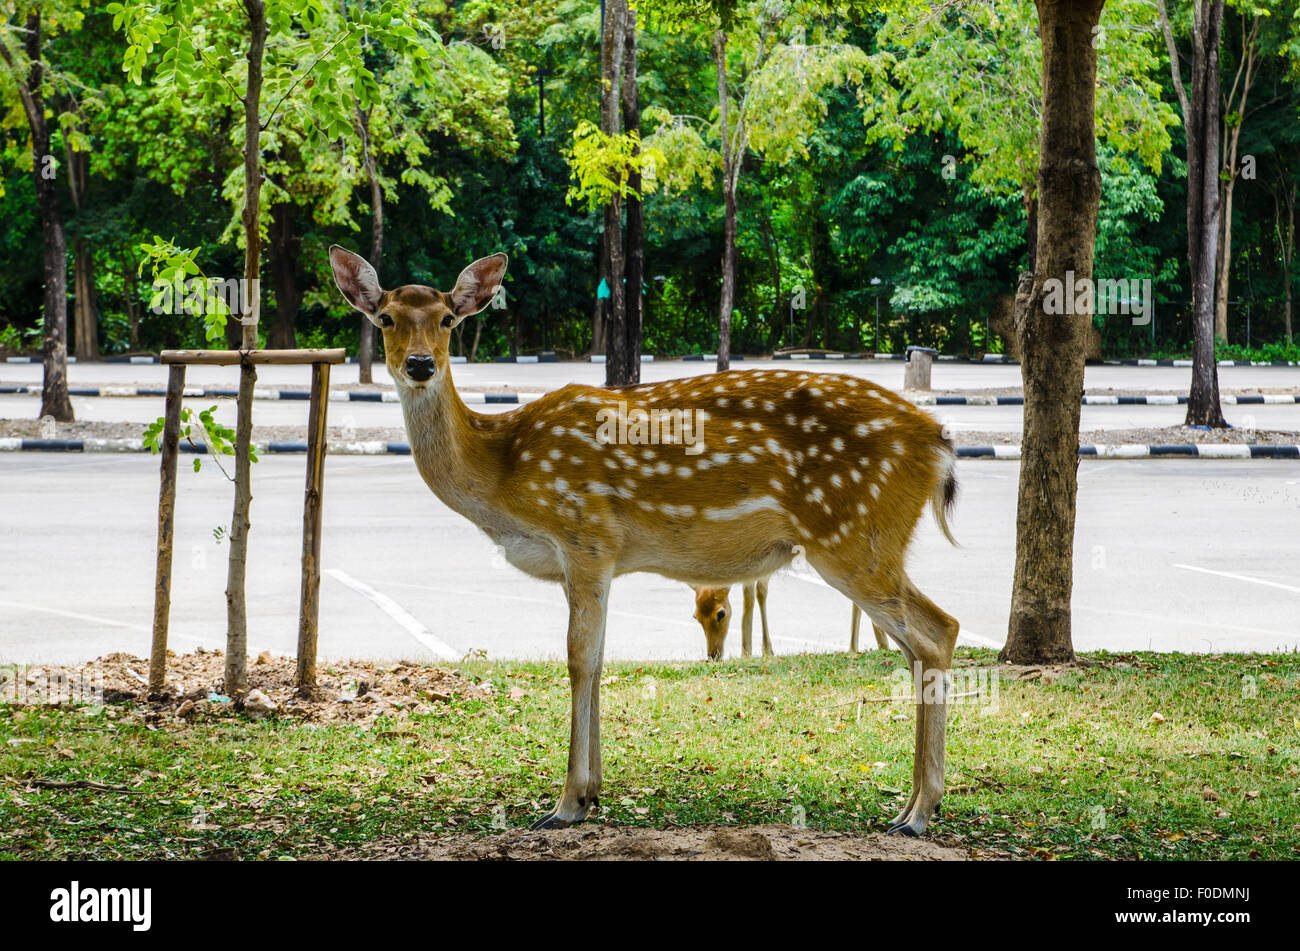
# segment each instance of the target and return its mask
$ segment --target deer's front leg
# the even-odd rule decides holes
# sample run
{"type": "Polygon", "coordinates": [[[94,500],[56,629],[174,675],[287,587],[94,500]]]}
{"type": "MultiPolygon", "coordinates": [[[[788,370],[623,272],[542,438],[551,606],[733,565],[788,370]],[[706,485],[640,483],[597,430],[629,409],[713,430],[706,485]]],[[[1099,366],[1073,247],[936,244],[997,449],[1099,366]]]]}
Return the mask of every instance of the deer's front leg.
{"type": "Polygon", "coordinates": [[[570,571],[566,586],[570,614],[568,636],[568,664],[571,687],[571,728],[566,778],[560,798],[555,808],[532,825],[532,829],[563,828],[585,819],[598,797],[600,785],[599,681],[602,663],[603,639],[610,575],[608,571],[570,571]]]}

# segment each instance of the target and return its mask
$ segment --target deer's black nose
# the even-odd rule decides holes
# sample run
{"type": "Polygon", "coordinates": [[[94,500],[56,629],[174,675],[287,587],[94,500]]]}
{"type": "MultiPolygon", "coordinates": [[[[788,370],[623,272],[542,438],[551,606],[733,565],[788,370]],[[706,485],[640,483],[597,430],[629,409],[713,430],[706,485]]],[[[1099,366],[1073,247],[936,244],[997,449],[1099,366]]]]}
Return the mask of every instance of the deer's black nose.
{"type": "Polygon", "coordinates": [[[432,356],[408,356],[405,365],[406,374],[414,380],[419,381],[427,381],[434,373],[435,366],[432,356]]]}

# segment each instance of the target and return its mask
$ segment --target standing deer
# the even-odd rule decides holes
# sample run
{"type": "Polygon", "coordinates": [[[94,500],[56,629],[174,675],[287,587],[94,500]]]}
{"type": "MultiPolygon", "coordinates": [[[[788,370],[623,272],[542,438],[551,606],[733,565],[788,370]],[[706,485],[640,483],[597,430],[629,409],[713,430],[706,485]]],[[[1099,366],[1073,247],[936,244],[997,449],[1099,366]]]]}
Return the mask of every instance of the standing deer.
{"type": "MultiPolygon", "coordinates": [[[[731,621],[732,609],[729,598],[730,588],[696,587],[694,617],[702,625],[706,638],[707,657],[711,660],[720,660],[731,621]]],[[[763,656],[773,656],[766,612],[766,600],[770,578],[764,578],[743,584],[742,657],[752,657],[753,612],[756,599],[761,620],[763,656]]],[[[860,610],[855,603],[852,609],[850,652],[857,653],[861,614],[860,610]]],[[[888,650],[888,642],[879,626],[872,624],[879,650],[888,650]]]]}
{"type": "Polygon", "coordinates": [[[532,826],[556,829],[584,820],[598,801],[602,778],[599,721],[599,692],[609,590],[616,575],[650,571],[697,586],[723,586],[767,576],[791,562],[799,545],[814,569],[894,638],[914,673],[917,723],[912,793],[889,830],[915,836],[924,830],[943,792],[946,712],[958,623],[915,588],[904,572],[904,552],[927,502],[950,541],[945,514],[955,498],[955,453],[932,418],[892,393],[851,377],[772,370],[736,371],[616,389],[571,384],[502,415],[480,415],[466,408],[451,379],[448,345],[453,328],[488,305],[504,278],[508,257],[500,253],[475,261],[462,271],[450,293],[415,284],[383,291],[374,270],[362,257],[335,246],[329,254],[337,284],[347,301],[380,328],[417,470],[437,497],[480,527],[514,565],[533,576],[563,584],[569,608],[567,652],[572,695],[569,751],[565,781],[555,808],[532,826]]]}

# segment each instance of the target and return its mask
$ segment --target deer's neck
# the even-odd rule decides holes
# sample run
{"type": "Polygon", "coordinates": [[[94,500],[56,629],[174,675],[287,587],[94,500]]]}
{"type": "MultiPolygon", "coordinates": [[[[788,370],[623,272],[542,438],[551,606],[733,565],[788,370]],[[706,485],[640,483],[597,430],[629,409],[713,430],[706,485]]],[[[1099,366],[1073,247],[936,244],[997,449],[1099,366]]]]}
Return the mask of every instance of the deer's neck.
{"type": "Polygon", "coordinates": [[[398,391],[410,447],[419,472],[434,493],[449,507],[485,528],[491,528],[497,520],[497,507],[493,504],[502,476],[502,461],[508,433],[502,417],[474,413],[461,400],[448,374],[436,386],[419,390],[399,385],[398,391]]]}

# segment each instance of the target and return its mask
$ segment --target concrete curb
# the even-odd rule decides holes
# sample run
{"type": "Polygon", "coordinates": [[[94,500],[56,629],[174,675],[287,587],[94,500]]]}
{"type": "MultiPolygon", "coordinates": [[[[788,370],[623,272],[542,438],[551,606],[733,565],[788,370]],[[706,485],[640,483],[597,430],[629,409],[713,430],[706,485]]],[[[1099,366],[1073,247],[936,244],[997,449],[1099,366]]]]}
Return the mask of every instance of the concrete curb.
{"type": "MultiPolygon", "coordinates": [[[[1098,444],[1079,446],[1079,458],[1100,458],[1113,460],[1169,457],[1197,459],[1300,459],[1300,445],[1199,444],[1193,445],[1098,444]]],[[[84,453],[142,453],[147,451],[139,438],[41,439],[34,438],[0,437],[0,451],[84,453]]],[[[331,440],[327,450],[329,455],[410,455],[409,445],[405,442],[331,440]]],[[[1017,445],[956,447],[958,457],[964,459],[1017,460],[1021,458],[1021,446],[1017,445]]],[[[254,443],[259,452],[271,454],[307,453],[306,441],[273,441],[268,443],[254,443]]],[[[180,452],[193,454],[207,452],[203,444],[181,443],[180,452]]]]}
{"type": "MultiPolygon", "coordinates": [[[[167,390],[157,387],[110,386],[106,387],[69,387],[69,395],[79,397],[149,397],[164,398],[167,390]]],[[[480,393],[463,391],[460,396],[467,404],[513,404],[530,402],[545,394],[538,392],[480,393]]],[[[400,402],[396,392],[383,390],[367,391],[334,389],[329,394],[330,402],[400,402]]],[[[309,401],[310,390],[283,390],[258,387],[254,389],[254,398],[260,400],[309,401]]],[[[237,398],[238,390],[234,388],[185,387],[183,396],[195,398],[237,398]]],[[[0,386],[0,395],[41,395],[41,386],[0,386]]]]}
{"type": "MultiPolygon", "coordinates": [[[[909,398],[917,406],[960,406],[1024,405],[1023,396],[921,396],[909,398]]],[[[1187,403],[1187,397],[1179,395],[1084,395],[1081,405],[1179,405],[1187,403]]],[[[109,386],[105,387],[70,387],[69,395],[81,397],[165,397],[166,389],[157,387],[109,386]]],[[[467,404],[521,404],[540,398],[545,393],[521,391],[501,393],[462,392],[461,397],[467,404]]],[[[1300,395],[1287,394],[1221,395],[1221,404],[1229,405],[1300,404],[1300,395]]],[[[371,391],[333,389],[330,393],[330,402],[398,402],[396,391],[376,390],[371,391]]],[[[254,399],[307,401],[310,396],[309,390],[254,388],[254,399]]],[[[196,398],[236,398],[239,392],[233,388],[185,387],[184,396],[196,398]]],[[[0,395],[41,395],[40,385],[0,386],[0,395]]]]}

